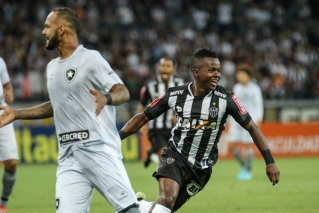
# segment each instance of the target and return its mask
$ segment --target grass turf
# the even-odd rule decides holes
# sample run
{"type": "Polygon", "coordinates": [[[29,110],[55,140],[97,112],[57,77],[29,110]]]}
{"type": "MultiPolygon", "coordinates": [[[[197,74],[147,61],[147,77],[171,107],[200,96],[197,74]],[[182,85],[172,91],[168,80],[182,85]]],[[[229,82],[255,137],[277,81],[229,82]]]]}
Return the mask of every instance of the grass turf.
{"type": "MultiPolygon", "coordinates": [[[[319,157],[311,158],[279,158],[275,160],[281,172],[281,179],[278,185],[272,186],[265,174],[265,166],[263,161],[258,159],[254,162],[253,175],[253,179],[249,181],[240,181],[236,180],[236,175],[239,170],[238,166],[234,160],[221,160],[215,165],[212,177],[205,189],[189,200],[178,212],[185,213],[211,213],[209,212],[238,213],[315,213],[319,212],[319,168],[319,157]]],[[[49,164],[47,165],[19,165],[17,174],[18,178],[13,192],[9,201],[9,213],[50,213],[55,212],[55,177],[56,165],[49,164]]],[[[150,176],[156,168],[153,163],[147,170],[143,166],[142,162],[127,162],[125,164],[133,187],[135,191],[143,191],[146,195],[148,200],[152,201],[156,199],[158,192],[158,188],[157,181],[150,176]]],[[[115,211],[112,208],[96,190],[93,199],[90,213],[111,213],[115,211]]]]}

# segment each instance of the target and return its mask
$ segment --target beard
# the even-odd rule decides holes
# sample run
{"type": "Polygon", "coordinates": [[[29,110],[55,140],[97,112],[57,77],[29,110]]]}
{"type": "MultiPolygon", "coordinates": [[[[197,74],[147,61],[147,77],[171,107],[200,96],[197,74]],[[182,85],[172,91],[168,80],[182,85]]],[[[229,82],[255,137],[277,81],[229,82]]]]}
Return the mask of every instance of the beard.
{"type": "Polygon", "coordinates": [[[57,30],[54,35],[51,39],[50,38],[46,47],[47,50],[53,50],[58,46],[60,41],[59,42],[58,33],[57,30]]]}

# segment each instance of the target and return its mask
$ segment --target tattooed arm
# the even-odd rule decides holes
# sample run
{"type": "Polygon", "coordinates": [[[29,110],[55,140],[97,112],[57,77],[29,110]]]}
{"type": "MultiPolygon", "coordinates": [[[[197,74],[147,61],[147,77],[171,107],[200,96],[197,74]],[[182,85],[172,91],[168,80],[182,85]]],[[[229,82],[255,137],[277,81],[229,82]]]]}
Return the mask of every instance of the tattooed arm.
{"type": "Polygon", "coordinates": [[[0,116],[0,127],[2,127],[18,119],[30,120],[33,119],[42,119],[46,118],[53,117],[53,110],[51,104],[51,102],[47,102],[42,104],[35,107],[22,109],[16,110],[12,108],[9,106],[0,106],[0,110],[4,110],[0,116]]]}
{"type": "Polygon", "coordinates": [[[96,103],[96,107],[95,112],[97,116],[101,111],[105,105],[115,105],[113,106],[119,105],[126,102],[130,99],[130,95],[128,90],[125,85],[121,84],[116,84],[111,88],[110,92],[105,95],[96,90],[92,89],[89,90],[90,92],[94,97],[94,102],[96,103]]]}

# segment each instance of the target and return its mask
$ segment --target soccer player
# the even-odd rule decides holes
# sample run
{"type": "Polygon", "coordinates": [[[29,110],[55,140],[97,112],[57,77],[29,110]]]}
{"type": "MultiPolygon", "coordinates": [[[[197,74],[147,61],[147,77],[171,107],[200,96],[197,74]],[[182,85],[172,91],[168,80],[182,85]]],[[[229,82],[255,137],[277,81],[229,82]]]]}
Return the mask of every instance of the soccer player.
{"type": "Polygon", "coordinates": [[[230,115],[244,128],[249,132],[266,162],[266,174],[273,185],[277,184],[279,180],[279,171],[271,154],[264,136],[251,117],[235,95],[218,85],[221,75],[221,65],[216,53],[206,48],[202,48],[195,52],[191,58],[190,65],[191,71],[194,77],[194,81],[185,85],[170,88],[146,107],[145,111],[136,115],[128,121],[119,133],[122,139],[136,132],[149,121],[164,113],[170,108],[174,110],[177,115],[177,122],[172,130],[172,135],[167,146],[162,155],[162,160],[157,170],[153,175],[158,180],[159,186],[159,195],[156,201],[152,203],[141,199],[139,208],[142,213],[152,212],[153,213],[167,213],[177,211],[186,201],[204,188],[210,178],[212,171],[212,166],[217,162],[218,156],[218,143],[226,121],[227,116],[230,115]]]}
{"type": "MultiPolygon", "coordinates": [[[[4,171],[2,179],[2,191],[0,205],[0,213],[7,213],[7,205],[8,199],[13,189],[16,178],[16,174],[18,159],[18,155],[16,141],[13,124],[12,123],[0,129],[0,161],[2,161],[4,165],[4,171]]],[[[13,102],[14,98],[13,89],[9,76],[6,64],[4,60],[0,56],[0,79],[2,86],[0,89],[0,103],[4,106],[13,102]]]]}
{"type": "MultiPolygon", "coordinates": [[[[263,115],[263,99],[261,90],[259,86],[255,83],[251,81],[252,72],[250,67],[246,65],[242,65],[237,69],[236,76],[238,83],[234,84],[233,91],[234,95],[240,100],[242,104],[249,113],[252,119],[258,127],[262,123],[263,115]]],[[[230,125],[228,137],[229,143],[229,148],[235,158],[240,164],[242,168],[238,175],[237,174],[237,179],[242,180],[249,180],[253,177],[251,172],[254,155],[254,145],[253,140],[249,133],[242,128],[234,119],[230,119],[229,124],[230,125]],[[245,155],[245,159],[240,149],[240,144],[242,144],[245,155]]]]}
{"type": "Polygon", "coordinates": [[[38,119],[54,117],[55,125],[58,139],[59,149],[56,190],[56,213],[87,213],[89,210],[94,188],[98,190],[117,212],[138,213],[138,203],[122,161],[121,141],[116,128],[115,113],[115,106],[123,103],[129,100],[129,92],[118,76],[98,51],[86,49],[79,44],[77,34],[79,27],[79,20],[74,10],[64,7],[53,9],[46,19],[43,34],[46,39],[46,49],[51,50],[58,49],[59,57],[51,61],[47,66],[46,72],[48,89],[50,101],[32,108],[16,110],[8,106],[1,106],[0,109],[4,110],[0,117],[0,128],[16,119],[38,119]]]}
{"type": "MultiPolygon", "coordinates": [[[[184,80],[173,75],[175,71],[177,63],[173,58],[164,57],[159,60],[158,67],[158,74],[155,79],[150,80],[147,84],[142,87],[140,94],[140,102],[138,106],[138,113],[143,112],[148,104],[157,98],[162,94],[170,87],[178,86],[184,84],[184,80]]],[[[152,147],[147,152],[147,157],[144,162],[144,166],[148,167],[150,163],[152,158],[154,162],[158,164],[160,158],[163,151],[164,147],[166,147],[171,134],[170,132],[173,126],[176,121],[176,117],[172,109],[166,112],[148,123],[148,137],[151,143],[152,147]]]]}

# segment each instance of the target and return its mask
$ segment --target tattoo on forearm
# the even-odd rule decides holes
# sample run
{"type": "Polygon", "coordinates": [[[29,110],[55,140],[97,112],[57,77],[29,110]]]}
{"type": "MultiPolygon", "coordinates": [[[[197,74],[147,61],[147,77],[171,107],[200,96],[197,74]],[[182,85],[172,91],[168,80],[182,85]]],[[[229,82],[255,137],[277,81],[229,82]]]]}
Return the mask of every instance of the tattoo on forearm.
{"type": "Polygon", "coordinates": [[[41,119],[46,118],[53,117],[53,111],[52,107],[51,102],[47,102],[45,103],[32,108],[28,108],[16,111],[15,114],[16,119],[41,119]]]}
{"type": "Polygon", "coordinates": [[[112,105],[118,105],[123,103],[129,100],[129,95],[127,91],[127,90],[124,85],[119,85],[110,93],[112,96],[112,105]]]}

